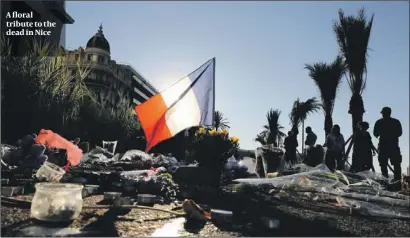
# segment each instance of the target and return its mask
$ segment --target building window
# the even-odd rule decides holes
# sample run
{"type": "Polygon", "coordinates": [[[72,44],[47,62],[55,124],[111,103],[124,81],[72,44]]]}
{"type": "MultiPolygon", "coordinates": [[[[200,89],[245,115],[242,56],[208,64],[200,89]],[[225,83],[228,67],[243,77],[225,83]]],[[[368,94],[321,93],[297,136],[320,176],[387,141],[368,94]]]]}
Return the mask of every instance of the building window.
{"type": "Polygon", "coordinates": [[[98,56],[98,62],[100,63],[104,63],[104,56],[98,56]]]}
{"type": "Polygon", "coordinates": [[[94,55],[90,54],[87,56],[87,61],[92,61],[92,56],[94,55]]]}
{"type": "Polygon", "coordinates": [[[77,53],[75,56],[75,61],[78,61],[79,59],[79,55],[77,53]]]}

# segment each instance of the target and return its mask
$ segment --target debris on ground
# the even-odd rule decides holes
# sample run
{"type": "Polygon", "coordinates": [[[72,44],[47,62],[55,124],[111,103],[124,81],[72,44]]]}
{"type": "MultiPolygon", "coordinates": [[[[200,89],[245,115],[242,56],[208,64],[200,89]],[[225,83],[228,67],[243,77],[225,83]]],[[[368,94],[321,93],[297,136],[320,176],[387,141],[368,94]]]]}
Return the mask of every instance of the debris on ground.
{"type": "MultiPolygon", "coordinates": [[[[69,164],[67,149],[50,147],[46,144],[37,144],[37,137],[34,133],[19,140],[16,146],[2,144],[2,235],[7,236],[42,236],[159,236],[168,230],[175,236],[319,236],[330,234],[345,236],[409,236],[409,178],[404,177],[402,182],[394,183],[378,174],[368,171],[355,174],[343,171],[330,172],[324,164],[313,167],[302,164],[291,165],[282,160],[283,150],[276,148],[267,148],[256,152],[256,159],[246,156],[239,162],[234,156],[228,159],[221,176],[221,189],[209,187],[210,180],[208,171],[197,164],[185,164],[171,155],[149,154],[139,150],[130,150],[125,153],[115,153],[116,141],[103,141],[103,146],[86,149],[77,164],[69,164]],[[83,201],[83,208],[79,216],[69,223],[61,224],[51,228],[31,218],[30,209],[36,183],[45,181],[84,186],[76,196],[83,201]],[[181,213],[186,215],[182,218],[176,218],[181,213]],[[275,159],[267,159],[266,154],[275,159]],[[402,191],[396,191],[398,185],[402,191]]],[[[77,146],[79,139],[69,142],[77,146]]]]}

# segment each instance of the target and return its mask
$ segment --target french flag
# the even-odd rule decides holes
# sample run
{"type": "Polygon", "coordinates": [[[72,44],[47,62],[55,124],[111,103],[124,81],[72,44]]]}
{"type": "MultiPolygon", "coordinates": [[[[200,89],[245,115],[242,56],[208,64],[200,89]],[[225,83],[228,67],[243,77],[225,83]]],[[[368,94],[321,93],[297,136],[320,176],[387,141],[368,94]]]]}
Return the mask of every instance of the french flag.
{"type": "Polygon", "coordinates": [[[191,127],[203,125],[208,126],[212,126],[215,106],[215,57],[204,64],[187,76],[176,82],[172,86],[139,105],[135,109],[147,141],[146,152],[159,143],[172,137],[182,131],[191,127]]]}

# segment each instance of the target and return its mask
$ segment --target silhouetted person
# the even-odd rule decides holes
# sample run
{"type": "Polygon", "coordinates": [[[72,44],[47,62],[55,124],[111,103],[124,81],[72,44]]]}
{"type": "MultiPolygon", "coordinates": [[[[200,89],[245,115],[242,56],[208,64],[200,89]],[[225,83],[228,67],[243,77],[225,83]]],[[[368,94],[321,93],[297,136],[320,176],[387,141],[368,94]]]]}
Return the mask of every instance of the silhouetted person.
{"type": "Polygon", "coordinates": [[[307,127],[306,127],[305,131],[307,134],[306,140],[305,141],[305,145],[310,146],[307,148],[311,147],[315,145],[317,140],[317,135],[313,132],[311,127],[309,126],[307,127]]]}
{"type": "Polygon", "coordinates": [[[315,133],[312,130],[310,126],[306,127],[305,131],[307,134],[307,136],[305,142],[306,147],[305,152],[305,156],[304,163],[309,166],[316,166],[320,163],[318,163],[319,158],[315,158],[315,150],[316,148],[314,147],[316,143],[317,137],[315,133]]]}
{"type": "Polygon", "coordinates": [[[374,127],[373,135],[377,138],[379,138],[379,143],[378,147],[379,155],[378,157],[381,170],[384,177],[388,178],[388,172],[387,168],[389,158],[391,163],[394,167],[394,180],[401,180],[401,165],[402,159],[401,152],[399,146],[399,138],[402,134],[402,127],[400,121],[396,119],[391,117],[391,108],[385,107],[381,110],[382,118],[377,121],[374,127]]]}
{"type": "Polygon", "coordinates": [[[344,148],[345,141],[343,136],[340,132],[340,128],[339,125],[334,125],[332,129],[330,135],[329,133],[326,139],[325,145],[327,148],[326,156],[325,159],[325,163],[330,170],[332,171],[336,168],[337,170],[341,170],[344,169],[344,161],[343,157],[345,153],[345,146],[344,148]]]}
{"type": "Polygon", "coordinates": [[[353,138],[354,142],[353,152],[357,155],[353,157],[351,172],[360,172],[366,170],[370,170],[370,169],[374,170],[373,163],[373,157],[377,151],[372,142],[371,134],[367,131],[369,128],[369,124],[366,122],[358,122],[357,129],[355,133],[353,138]]]}
{"type": "Polygon", "coordinates": [[[287,136],[284,141],[285,151],[285,160],[293,164],[296,163],[297,159],[296,153],[298,145],[298,142],[296,137],[292,131],[289,131],[287,136]]]}

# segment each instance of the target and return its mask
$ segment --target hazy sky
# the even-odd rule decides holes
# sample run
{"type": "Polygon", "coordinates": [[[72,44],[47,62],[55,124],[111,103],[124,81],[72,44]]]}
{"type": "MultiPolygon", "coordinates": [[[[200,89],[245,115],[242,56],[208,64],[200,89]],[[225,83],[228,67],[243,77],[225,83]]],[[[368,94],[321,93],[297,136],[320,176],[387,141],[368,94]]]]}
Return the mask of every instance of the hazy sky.
{"type": "MultiPolygon", "coordinates": [[[[374,12],[375,17],[371,35],[368,68],[368,85],[363,95],[366,112],[363,118],[370,123],[370,131],[380,115],[380,111],[383,106],[391,106],[393,116],[402,122],[403,132],[400,142],[403,155],[403,168],[409,164],[409,2],[211,2],[67,2],[67,12],[75,19],[75,23],[66,28],[66,46],[72,49],[85,45],[89,38],[93,36],[102,21],[104,33],[110,44],[112,60],[131,64],[155,86],[161,90],[175,81],[185,76],[211,58],[216,56],[216,109],[222,111],[230,121],[231,134],[240,137],[241,148],[254,149],[257,145],[253,140],[266,122],[266,113],[270,108],[282,110],[280,122],[285,128],[284,132],[289,131],[289,114],[293,103],[298,97],[303,100],[320,95],[303,64],[334,60],[339,51],[332,28],[333,21],[337,19],[337,12],[340,7],[347,13],[356,13],[363,5],[369,17],[374,12]]],[[[339,124],[346,139],[351,135],[351,117],[348,113],[348,105],[351,93],[344,80],[338,95],[333,116],[334,123],[339,124]]],[[[322,111],[308,117],[305,124],[311,126],[318,136],[318,143],[324,143],[324,116],[322,111]]],[[[379,167],[375,158],[374,163],[377,171],[379,167]]]]}

